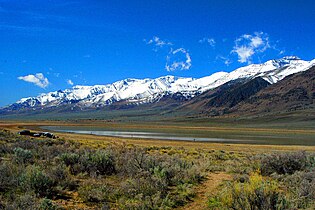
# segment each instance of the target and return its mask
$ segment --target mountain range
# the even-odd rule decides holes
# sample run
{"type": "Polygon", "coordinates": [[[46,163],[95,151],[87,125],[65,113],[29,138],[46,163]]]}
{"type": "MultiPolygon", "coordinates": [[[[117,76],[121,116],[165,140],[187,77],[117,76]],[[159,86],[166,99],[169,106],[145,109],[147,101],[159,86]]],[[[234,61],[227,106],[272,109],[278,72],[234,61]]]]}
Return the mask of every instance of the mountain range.
{"type": "Polygon", "coordinates": [[[225,72],[218,72],[200,79],[169,76],[160,77],[155,79],[126,79],[110,84],[105,85],[83,86],[77,85],[69,89],[40,94],[39,96],[33,97],[23,98],[13,104],[7,106],[0,109],[0,113],[7,114],[32,110],[58,109],[66,106],[68,110],[86,110],[108,108],[108,107],[125,108],[144,105],[143,104],[154,106],[171,106],[170,110],[193,110],[210,115],[219,115],[236,112],[263,111],[263,109],[259,109],[259,104],[264,104],[271,108],[274,101],[279,102],[283,97],[284,91],[292,91],[286,96],[288,101],[297,100],[305,100],[306,94],[309,99],[314,97],[314,81],[309,81],[312,77],[309,75],[303,79],[303,84],[309,84],[309,86],[301,88],[293,87],[294,91],[287,89],[293,84],[298,85],[299,81],[294,77],[295,81],[290,83],[291,85],[283,85],[283,82],[295,75],[311,69],[315,64],[315,59],[311,61],[305,61],[295,56],[289,56],[274,60],[270,60],[261,64],[253,64],[239,68],[229,73],[225,72]]]}

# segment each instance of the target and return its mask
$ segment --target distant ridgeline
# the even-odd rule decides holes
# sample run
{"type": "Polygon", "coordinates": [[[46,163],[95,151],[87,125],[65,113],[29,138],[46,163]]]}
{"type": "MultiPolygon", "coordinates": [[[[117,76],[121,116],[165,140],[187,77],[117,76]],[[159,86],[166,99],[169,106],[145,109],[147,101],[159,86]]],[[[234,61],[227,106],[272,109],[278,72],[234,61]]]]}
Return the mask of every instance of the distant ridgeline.
{"type": "Polygon", "coordinates": [[[209,76],[197,79],[168,76],[162,77],[155,79],[127,79],[106,85],[84,86],[75,86],[71,89],[61,90],[40,95],[36,97],[23,98],[15,103],[0,109],[1,115],[10,115],[18,114],[31,115],[53,113],[63,113],[83,111],[122,110],[131,109],[150,110],[154,109],[163,110],[158,113],[186,113],[188,112],[210,116],[214,116],[228,114],[256,114],[261,112],[286,111],[302,109],[307,109],[313,106],[314,98],[314,68],[315,60],[309,61],[304,61],[296,57],[291,56],[276,60],[271,60],[261,64],[254,64],[239,68],[229,73],[223,72],[218,72],[209,76]]]}

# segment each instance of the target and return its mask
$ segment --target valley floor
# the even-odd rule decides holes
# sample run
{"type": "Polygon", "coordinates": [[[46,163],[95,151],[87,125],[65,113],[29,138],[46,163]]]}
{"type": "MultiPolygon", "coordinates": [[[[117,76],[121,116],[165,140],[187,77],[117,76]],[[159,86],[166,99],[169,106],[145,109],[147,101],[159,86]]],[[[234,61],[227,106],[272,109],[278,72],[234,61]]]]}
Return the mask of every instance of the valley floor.
{"type": "Polygon", "coordinates": [[[306,128],[283,125],[279,122],[274,126],[268,127],[256,122],[239,122],[233,123],[233,120],[227,121],[228,120],[220,121],[214,119],[212,123],[196,122],[191,123],[183,122],[132,122],[126,123],[95,120],[59,121],[0,121],[0,128],[4,128],[16,132],[24,129],[28,129],[36,131],[43,131],[43,127],[48,126],[57,126],[63,128],[69,128],[84,129],[94,131],[110,130],[111,131],[125,131],[148,132],[168,134],[173,134],[181,136],[198,137],[233,139],[250,140],[247,144],[220,143],[204,142],[178,141],[172,141],[151,139],[131,138],[122,138],[114,137],[69,133],[53,132],[60,137],[65,138],[96,147],[100,144],[115,143],[113,142],[147,146],[177,146],[191,148],[223,149],[227,150],[242,151],[297,150],[315,150],[315,130],[306,126],[306,128]]]}
{"type": "Polygon", "coordinates": [[[280,209],[296,208],[303,209],[315,207],[315,146],[308,142],[315,141],[315,131],[310,128],[277,126],[273,128],[243,123],[232,126],[231,122],[225,121],[220,124],[199,122],[195,123],[179,122],[139,122],[121,123],[105,121],[79,120],[75,121],[0,121],[0,188],[4,193],[0,192],[0,205],[10,208],[24,208],[27,200],[32,201],[32,207],[37,208],[47,205],[52,208],[81,209],[109,208],[114,209],[154,209],[158,208],[195,209],[248,209],[252,208],[268,209],[276,206],[280,209]],[[248,135],[260,141],[261,136],[271,135],[283,141],[281,145],[272,142],[268,144],[243,144],[173,141],[113,137],[67,133],[54,133],[59,137],[55,140],[20,136],[16,132],[26,129],[34,131],[43,131],[42,126],[72,126],[106,130],[139,131],[218,136],[230,138],[237,136],[244,138],[248,135]],[[303,139],[309,145],[291,145],[285,145],[285,138],[291,138],[293,143],[297,139],[303,139]],[[49,184],[49,191],[40,191],[41,187],[32,182],[37,179],[43,179],[38,184],[49,184]],[[24,180],[21,186],[16,183],[15,175],[24,180]],[[259,195],[261,200],[251,200],[259,195]],[[24,193],[24,188],[29,190],[24,193]],[[64,177],[64,181],[59,176],[64,177]]]}

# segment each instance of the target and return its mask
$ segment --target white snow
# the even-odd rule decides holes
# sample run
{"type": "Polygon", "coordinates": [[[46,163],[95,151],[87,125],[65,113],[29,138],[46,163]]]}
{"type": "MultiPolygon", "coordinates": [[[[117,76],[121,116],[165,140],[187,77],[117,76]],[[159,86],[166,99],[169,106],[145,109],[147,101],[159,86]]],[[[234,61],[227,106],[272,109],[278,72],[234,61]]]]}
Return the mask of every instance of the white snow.
{"type": "Polygon", "coordinates": [[[46,106],[55,106],[73,101],[80,101],[80,105],[84,106],[99,105],[108,105],[114,102],[124,100],[131,102],[140,103],[151,102],[166,94],[170,94],[179,92],[188,97],[193,97],[197,94],[217,87],[225,83],[236,79],[261,77],[272,84],[277,82],[287,76],[299,72],[304,71],[315,65],[315,59],[311,61],[304,61],[294,56],[291,56],[276,60],[271,60],[261,64],[251,64],[251,65],[239,68],[229,73],[225,72],[218,72],[200,79],[169,76],[160,77],[155,79],[127,79],[115,82],[114,84],[87,86],[82,86],[78,85],[62,91],[56,91],[40,95],[36,97],[23,98],[15,103],[20,104],[28,105],[31,107],[38,105],[46,106]]]}

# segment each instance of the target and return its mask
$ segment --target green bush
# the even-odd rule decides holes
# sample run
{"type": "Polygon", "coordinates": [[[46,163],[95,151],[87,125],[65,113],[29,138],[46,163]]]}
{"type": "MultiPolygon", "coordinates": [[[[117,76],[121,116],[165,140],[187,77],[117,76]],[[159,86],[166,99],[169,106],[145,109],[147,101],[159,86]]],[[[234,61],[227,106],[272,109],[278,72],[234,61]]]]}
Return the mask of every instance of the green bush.
{"type": "Polygon", "coordinates": [[[85,166],[85,170],[91,174],[94,173],[97,175],[110,175],[114,173],[115,173],[115,167],[113,158],[110,154],[103,150],[99,150],[97,151],[92,153],[92,152],[86,154],[82,157],[82,161],[85,166]]]}
{"type": "Polygon", "coordinates": [[[1,163],[0,166],[0,192],[7,192],[10,190],[15,189],[18,185],[18,177],[20,172],[19,168],[11,163],[7,162],[9,163],[1,163]]]}
{"type": "Polygon", "coordinates": [[[44,198],[39,205],[38,209],[41,210],[54,210],[61,209],[61,208],[53,204],[53,203],[50,199],[44,198]]]}
{"type": "Polygon", "coordinates": [[[62,190],[66,188],[70,190],[74,190],[77,188],[77,184],[76,181],[74,181],[69,173],[68,168],[63,164],[59,164],[55,166],[53,166],[47,169],[47,174],[50,179],[55,183],[58,183],[58,186],[60,186],[62,190]]]}
{"type": "Polygon", "coordinates": [[[191,200],[194,194],[194,185],[199,183],[203,177],[201,172],[204,168],[200,163],[198,152],[194,151],[194,159],[190,159],[190,155],[183,150],[179,153],[171,147],[159,148],[152,150],[145,148],[126,145],[113,145],[103,149],[96,150],[89,148],[84,148],[77,144],[67,141],[50,140],[38,138],[34,139],[27,137],[13,137],[11,139],[1,140],[6,145],[0,148],[4,157],[0,163],[0,203],[7,209],[27,209],[26,205],[33,209],[60,209],[54,205],[54,199],[68,199],[72,202],[77,193],[84,203],[99,208],[108,208],[109,203],[120,209],[169,209],[186,203],[191,200]],[[24,196],[26,192],[30,194],[24,196]]]}
{"type": "Polygon", "coordinates": [[[86,202],[97,202],[97,203],[101,202],[103,203],[109,201],[110,195],[112,194],[111,189],[111,187],[106,184],[97,184],[89,182],[87,182],[80,186],[78,190],[79,196],[86,202]]]}
{"type": "Polygon", "coordinates": [[[10,148],[5,144],[0,143],[0,157],[4,155],[5,154],[9,153],[10,152],[10,148]]]}
{"type": "Polygon", "coordinates": [[[193,189],[193,186],[194,185],[185,183],[186,184],[180,184],[176,186],[175,195],[176,193],[175,201],[175,205],[177,206],[181,206],[187,203],[187,202],[192,201],[192,198],[195,197],[195,193],[193,189]]]}
{"type": "Polygon", "coordinates": [[[290,192],[289,196],[293,207],[299,209],[306,209],[311,207],[311,204],[315,204],[315,171],[310,171],[312,172],[297,172],[292,175],[290,175],[282,177],[275,177],[282,181],[284,185],[288,190],[290,192]]]}
{"type": "Polygon", "coordinates": [[[26,139],[20,140],[22,139],[17,139],[12,146],[15,148],[21,148],[27,150],[31,150],[37,147],[38,147],[38,143],[40,142],[36,141],[32,141],[31,139],[26,139]]]}
{"type": "Polygon", "coordinates": [[[11,210],[31,210],[38,209],[38,202],[35,196],[30,194],[26,194],[24,195],[20,195],[15,198],[14,201],[13,201],[6,205],[4,209],[11,210]]]}
{"type": "Polygon", "coordinates": [[[208,200],[208,205],[210,209],[251,209],[258,210],[263,209],[282,210],[290,208],[288,200],[285,195],[280,189],[280,185],[274,181],[264,180],[263,177],[257,174],[252,174],[249,178],[249,182],[242,183],[238,182],[233,182],[227,185],[218,196],[212,197],[208,200]]]}
{"type": "Polygon", "coordinates": [[[209,208],[212,209],[227,209],[227,207],[224,207],[224,205],[221,198],[217,196],[213,197],[211,197],[209,198],[207,203],[209,208]]]}
{"type": "Polygon", "coordinates": [[[140,173],[144,171],[148,172],[152,175],[161,179],[168,185],[174,186],[179,184],[188,182],[195,184],[199,183],[203,177],[201,173],[200,165],[195,165],[194,161],[188,161],[175,155],[171,156],[164,154],[148,154],[146,150],[142,149],[134,148],[128,148],[130,149],[119,150],[119,154],[115,153],[116,163],[117,172],[123,176],[136,177],[140,173]]]}
{"type": "Polygon", "coordinates": [[[263,175],[269,175],[273,173],[284,174],[292,174],[296,171],[300,171],[304,169],[306,167],[307,163],[307,157],[305,152],[293,152],[295,153],[274,154],[267,156],[261,160],[261,171],[263,175]]]}
{"type": "Polygon", "coordinates": [[[68,166],[72,166],[78,163],[80,158],[80,156],[78,154],[74,153],[65,153],[61,155],[61,160],[68,166]]]}
{"type": "Polygon", "coordinates": [[[31,151],[29,150],[23,149],[19,147],[13,150],[14,152],[14,159],[17,163],[21,164],[32,163],[33,161],[33,155],[31,151]]]}
{"type": "Polygon", "coordinates": [[[163,180],[153,176],[148,172],[144,172],[139,173],[136,177],[127,179],[126,181],[121,184],[121,190],[123,194],[127,197],[131,198],[139,194],[143,194],[145,196],[151,196],[159,192],[163,196],[165,196],[167,191],[167,185],[163,180]]]}
{"type": "Polygon", "coordinates": [[[123,198],[119,199],[118,204],[119,202],[119,209],[138,210],[156,210],[161,209],[165,210],[172,209],[172,207],[176,207],[173,201],[168,197],[170,196],[162,197],[160,193],[157,193],[151,196],[146,196],[142,194],[139,194],[132,198],[123,198]]]}
{"type": "Polygon", "coordinates": [[[91,176],[104,175],[110,175],[114,173],[115,173],[115,166],[113,156],[112,156],[107,152],[103,150],[99,150],[95,151],[87,151],[83,154],[69,153],[65,153],[61,155],[61,160],[68,166],[70,166],[70,172],[75,175],[79,173],[85,172],[90,174],[91,176]]]}
{"type": "Polygon", "coordinates": [[[55,190],[54,188],[56,183],[48,176],[38,167],[34,166],[30,166],[32,167],[27,168],[26,172],[22,175],[21,180],[21,186],[31,190],[34,191],[35,194],[40,197],[50,197],[55,194],[55,190]]]}
{"type": "Polygon", "coordinates": [[[310,168],[314,169],[315,167],[315,154],[311,154],[313,155],[309,155],[308,158],[308,162],[307,167],[310,168]]]}

